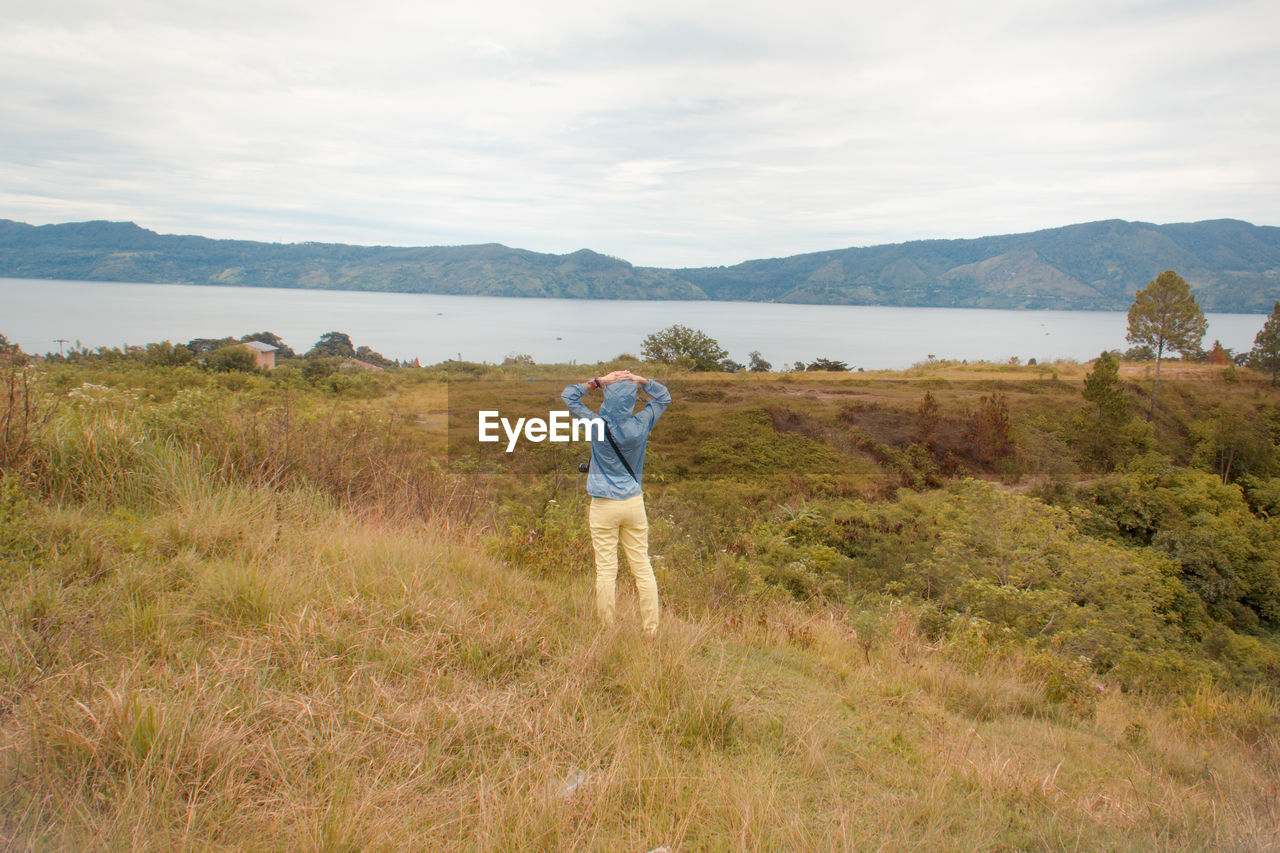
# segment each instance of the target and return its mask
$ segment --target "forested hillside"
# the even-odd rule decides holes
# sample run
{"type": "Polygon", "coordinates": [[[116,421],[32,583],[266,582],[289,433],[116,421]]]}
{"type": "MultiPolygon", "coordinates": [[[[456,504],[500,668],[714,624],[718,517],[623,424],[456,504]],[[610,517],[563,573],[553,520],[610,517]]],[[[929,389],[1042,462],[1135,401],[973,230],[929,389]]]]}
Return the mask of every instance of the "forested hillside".
{"type": "Polygon", "coordinates": [[[96,222],[35,226],[0,220],[0,276],[13,277],[416,292],[497,296],[623,299],[704,299],[846,304],[1119,310],[1128,306],[1134,292],[1165,269],[1176,269],[1191,285],[1205,311],[1266,312],[1280,293],[1280,229],[1231,220],[1165,225],[1110,220],[1022,234],[963,240],[932,240],[821,252],[714,268],[664,269],[641,267],[585,249],[566,255],[544,254],[497,245],[416,248],[312,243],[277,244],[157,234],[131,223],[96,222]]]}
{"type": "Polygon", "coordinates": [[[315,243],[277,244],[157,234],[130,223],[96,222],[36,227],[0,221],[0,276],[15,277],[174,283],[461,294],[513,297],[700,299],[706,297],[692,285],[667,271],[644,269],[585,249],[565,256],[545,254],[494,245],[408,248],[315,243]]]}
{"type": "Polygon", "coordinates": [[[756,260],[725,268],[676,271],[714,299],[773,300],[812,303],[1116,310],[1127,308],[1135,291],[1165,269],[1176,269],[1187,279],[1202,306],[1209,311],[1265,312],[1280,293],[1280,228],[1255,226],[1231,219],[1165,226],[1113,220],[1019,234],[964,240],[933,240],[808,254],[773,260],[756,260]]]}

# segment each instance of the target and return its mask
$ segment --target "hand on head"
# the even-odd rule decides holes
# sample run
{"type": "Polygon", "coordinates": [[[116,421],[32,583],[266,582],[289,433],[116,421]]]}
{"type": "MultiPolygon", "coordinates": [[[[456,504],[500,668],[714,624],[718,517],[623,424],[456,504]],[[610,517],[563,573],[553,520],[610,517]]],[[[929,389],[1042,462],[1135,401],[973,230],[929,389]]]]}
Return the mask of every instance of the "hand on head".
{"type": "Polygon", "coordinates": [[[606,386],[621,381],[633,381],[639,384],[644,384],[648,381],[644,377],[634,374],[627,368],[622,370],[616,370],[599,378],[601,386],[606,386]]]}

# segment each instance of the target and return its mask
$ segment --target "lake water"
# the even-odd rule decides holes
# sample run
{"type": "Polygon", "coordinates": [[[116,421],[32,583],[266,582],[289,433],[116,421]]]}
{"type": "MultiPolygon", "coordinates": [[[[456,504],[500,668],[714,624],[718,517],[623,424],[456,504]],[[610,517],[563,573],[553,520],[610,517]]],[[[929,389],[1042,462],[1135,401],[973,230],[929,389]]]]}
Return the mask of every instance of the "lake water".
{"type": "MultiPolygon", "coordinates": [[[[597,362],[625,352],[639,354],[644,336],[677,323],[706,332],[742,363],[756,349],[777,368],[823,356],[868,369],[902,369],[929,357],[975,360],[1091,359],[1104,349],[1125,349],[1125,312],[1040,311],[809,305],[738,302],[613,301],[509,298],[206,286],[0,279],[0,332],[32,353],[57,352],[59,338],[91,348],[274,332],[297,351],[306,351],[325,331],[347,332],[357,347],[366,344],[390,358],[434,363],[452,358],[496,362],[511,354],[529,354],[538,362],[597,362]]],[[[1205,346],[1217,339],[1234,352],[1249,350],[1265,315],[1210,314],[1205,346]]]]}

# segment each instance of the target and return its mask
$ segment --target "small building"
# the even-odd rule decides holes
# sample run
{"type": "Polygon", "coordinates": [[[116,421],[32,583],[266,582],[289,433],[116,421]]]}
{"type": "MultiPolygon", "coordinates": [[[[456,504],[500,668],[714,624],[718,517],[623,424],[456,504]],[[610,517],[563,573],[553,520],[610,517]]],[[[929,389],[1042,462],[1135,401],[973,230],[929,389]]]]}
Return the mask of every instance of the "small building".
{"type": "Polygon", "coordinates": [[[255,368],[268,370],[275,367],[275,353],[279,348],[272,345],[257,341],[247,341],[242,344],[253,353],[255,358],[255,368]]]}

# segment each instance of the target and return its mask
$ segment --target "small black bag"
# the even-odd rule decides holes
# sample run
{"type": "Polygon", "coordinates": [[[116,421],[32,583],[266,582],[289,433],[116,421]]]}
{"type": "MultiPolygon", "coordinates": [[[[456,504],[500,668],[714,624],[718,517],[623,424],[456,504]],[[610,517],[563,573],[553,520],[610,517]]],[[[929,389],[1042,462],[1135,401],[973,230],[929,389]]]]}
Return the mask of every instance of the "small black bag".
{"type": "MultiPolygon", "coordinates": [[[[634,471],[616,443],[606,423],[605,425],[605,434],[608,441],[617,456],[633,479],[639,484],[640,482],[634,471]]],[[[588,473],[590,466],[589,460],[578,464],[578,470],[582,473],[588,473]]]]}

